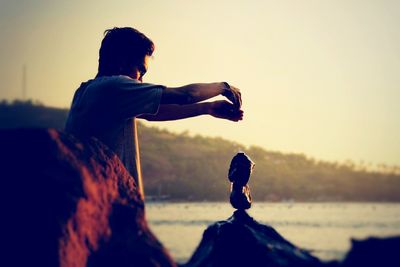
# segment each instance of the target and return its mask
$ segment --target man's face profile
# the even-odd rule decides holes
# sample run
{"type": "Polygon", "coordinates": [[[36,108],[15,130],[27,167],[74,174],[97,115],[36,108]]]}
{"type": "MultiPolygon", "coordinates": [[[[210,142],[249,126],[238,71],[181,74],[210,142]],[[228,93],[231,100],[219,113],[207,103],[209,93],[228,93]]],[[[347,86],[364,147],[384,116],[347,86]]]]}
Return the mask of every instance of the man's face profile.
{"type": "Polygon", "coordinates": [[[148,69],[148,66],[149,56],[146,55],[143,61],[143,63],[138,65],[135,69],[135,78],[141,82],[143,82],[143,77],[146,73],[148,69]]]}

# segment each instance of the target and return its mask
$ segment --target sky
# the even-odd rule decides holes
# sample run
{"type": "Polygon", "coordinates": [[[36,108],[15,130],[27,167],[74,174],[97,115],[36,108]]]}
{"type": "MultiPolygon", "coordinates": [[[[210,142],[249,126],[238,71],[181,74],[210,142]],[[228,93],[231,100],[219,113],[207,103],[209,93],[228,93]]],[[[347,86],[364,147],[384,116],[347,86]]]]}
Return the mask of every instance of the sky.
{"type": "Polygon", "coordinates": [[[131,26],[143,32],[155,42],[156,49],[144,82],[175,86],[198,82],[226,81],[241,89],[245,116],[243,121],[235,123],[204,116],[183,121],[147,123],[176,132],[188,131],[192,134],[218,136],[247,145],[257,145],[266,149],[288,153],[302,153],[318,159],[343,162],[349,159],[355,162],[378,164],[400,165],[400,1],[379,0],[294,0],[270,1],[250,0],[246,1],[224,0],[181,1],[177,0],[116,1],[0,0],[0,99],[22,98],[22,68],[26,66],[27,97],[55,107],[69,107],[74,92],[80,83],[94,77],[97,70],[98,51],[104,30],[116,26],[131,26]]]}

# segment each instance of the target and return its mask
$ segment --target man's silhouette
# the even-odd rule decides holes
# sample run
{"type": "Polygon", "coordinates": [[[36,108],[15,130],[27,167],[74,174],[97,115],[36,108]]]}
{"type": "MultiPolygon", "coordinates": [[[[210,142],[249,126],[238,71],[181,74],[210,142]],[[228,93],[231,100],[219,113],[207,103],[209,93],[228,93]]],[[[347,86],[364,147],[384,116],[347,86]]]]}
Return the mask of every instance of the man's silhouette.
{"type": "Polygon", "coordinates": [[[214,83],[198,83],[174,88],[142,82],[148,67],[148,60],[152,55],[154,48],[153,42],[143,34],[131,27],[107,29],[99,53],[99,61],[98,72],[95,78],[83,83],[76,91],[73,99],[65,130],[81,139],[96,137],[114,151],[120,158],[129,172],[134,177],[143,196],[136,119],[145,119],[151,121],[162,121],[182,119],[207,114],[217,118],[238,121],[242,119],[244,113],[241,109],[241,96],[238,89],[224,82],[214,83]],[[225,96],[230,102],[223,100],[211,102],[201,102],[219,95],[225,96]]]}

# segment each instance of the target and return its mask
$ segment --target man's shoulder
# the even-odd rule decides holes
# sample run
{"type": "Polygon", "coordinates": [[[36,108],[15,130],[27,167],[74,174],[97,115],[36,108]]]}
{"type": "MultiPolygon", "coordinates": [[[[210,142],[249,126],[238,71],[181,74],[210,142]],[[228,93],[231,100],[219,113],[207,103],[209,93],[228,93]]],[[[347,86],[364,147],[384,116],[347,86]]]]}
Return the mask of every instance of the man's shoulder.
{"type": "Polygon", "coordinates": [[[165,86],[148,83],[143,83],[139,81],[123,75],[109,76],[97,77],[94,79],[83,82],[74,94],[85,99],[91,99],[91,100],[99,98],[108,98],[106,99],[111,100],[117,97],[122,97],[133,96],[141,95],[154,94],[154,92],[161,93],[165,86]]]}
{"type": "Polygon", "coordinates": [[[91,85],[110,85],[129,84],[138,85],[141,83],[140,82],[129,77],[124,75],[116,75],[114,76],[108,76],[96,77],[95,79],[91,80],[90,79],[91,85]]]}
{"type": "Polygon", "coordinates": [[[137,80],[131,78],[131,77],[123,75],[117,75],[115,76],[109,76],[99,77],[91,81],[90,84],[91,87],[109,87],[123,89],[148,89],[156,87],[164,87],[166,86],[156,84],[148,83],[144,83],[137,80]]]}

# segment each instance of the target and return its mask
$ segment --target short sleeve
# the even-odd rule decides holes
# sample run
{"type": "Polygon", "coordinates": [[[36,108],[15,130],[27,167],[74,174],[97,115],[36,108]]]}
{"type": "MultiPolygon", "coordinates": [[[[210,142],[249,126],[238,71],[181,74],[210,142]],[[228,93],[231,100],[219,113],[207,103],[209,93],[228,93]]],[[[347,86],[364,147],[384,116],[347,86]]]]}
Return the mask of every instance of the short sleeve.
{"type": "Polygon", "coordinates": [[[115,85],[113,89],[114,107],[117,113],[117,116],[123,118],[123,119],[135,117],[144,114],[156,114],[159,108],[161,100],[162,92],[164,90],[165,86],[139,82],[128,77],[123,76],[119,76],[118,80],[115,85]]]}

